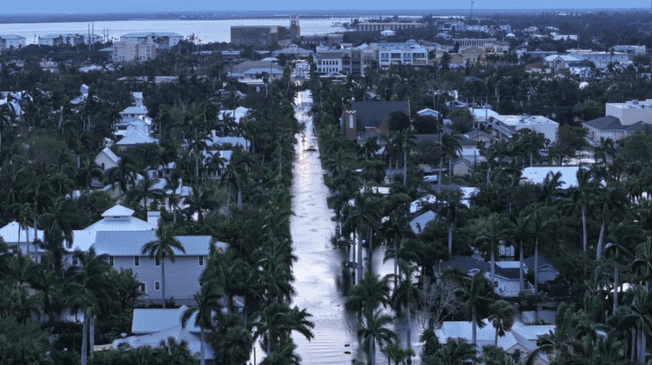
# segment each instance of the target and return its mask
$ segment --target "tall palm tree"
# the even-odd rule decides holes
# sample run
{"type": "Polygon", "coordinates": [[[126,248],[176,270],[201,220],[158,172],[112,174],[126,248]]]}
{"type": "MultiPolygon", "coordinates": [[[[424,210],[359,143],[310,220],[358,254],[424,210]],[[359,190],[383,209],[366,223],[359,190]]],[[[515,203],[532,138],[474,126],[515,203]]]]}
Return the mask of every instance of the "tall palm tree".
{"type": "Polygon", "coordinates": [[[219,301],[222,296],[215,284],[209,281],[201,286],[201,291],[193,295],[193,298],[196,304],[189,307],[183,313],[181,318],[182,326],[185,327],[189,319],[196,313],[195,325],[200,327],[200,364],[205,365],[205,353],[204,349],[205,343],[205,330],[211,330],[214,328],[212,318],[214,314],[222,311],[222,307],[219,301]]]}
{"type": "MultiPolygon", "coordinates": [[[[358,267],[357,280],[361,280],[364,270],[362,256],[362,238],[360,231],[368,230],[370,233],[369,237],[373,237],[373,231],[377,229],[380,223],[379,200],[371,194],[356,194],[353,206],[347,205],[347,218],[344,224],[346,228],[355,233],[355,237],[357,241],[358,267]]],[[[371,251],[372,243],[370,238],[369,243],[369,257],[371,257],[371,251]]]]}
{"type": "Polygon", "coordinates": [[[81,365],[86,365],[89,345],[89,337],[91,342],[91,359],[93,355],[92,341],[94,343],[94,337],[93,330],[89,335],[89,326],[94,322],[94,318],[100,308],[109,303],[114,296],[113,293],[114,284],[109,279],[108,273],[111,269],[106,260],[106,255],[96,256],[93,247],[86,253],[76,252],[81,266],[71,266],[66,273],[66,281],[64,285],[65,303],[73,312],[82,311],[84,315],[83,324],[81,365]]]}
{"type": "Polygon", "coordinates": [[[439,144],[441,150],[440,163],[440,169],[438,179],[438,185],[441,185],[442,177],[442,171],[445,157],[449,162],[449,184],[452,180],[452,160],[456,158],[462,150],[460,142],[462,138],[460,134],[456,133],[451,134],[442,134],[439,144]]]}
{"type": "Polygon", "coordinates": [[[347,310],[358,311],[360,322],[364,313],[369,313],[374,311],[381,305],[385,307],[391,303],[390,298],[390,291],[388,279],[387,277],[380,279],[370,271],[367,271],[361,281],[350,289],[345,304],[347,310]]]}
{"type": "Polygon", "coordinates": [[[578,183],[578,187],[571,188],[571,195],[570,199],[564,208],[566,212],[576,209],[580,211],[582,222],[582,235],[583,251],[588,253],[587,226],[586,214],[589,208],[589,204],[593,202],[593,198],[598,188],[596,181],[593,177],[592,171],[581,167],[580,165],[576,175],[578,183]]]}
{"type": "Polygon", "coordinates": [[[222,183],[228,184],[228,193],[226,211],[227,218],[230,216],[230,203],[233,186],[237,189],[237,197],[238,208],[242,209],[242,200],[241,196],[242,190],[247,182],[250,180],[248,172],[248,168],[251,168],[253,161],[250,155],[239,147],[233,150],[230,164],[222,178],[222,183]]]}
{"type": "MultiPolygon", "coordinates": [[[[403,276],[400,280],[398,286],[394,288],[392,295],[392,300],[398,309],[405,308],[407,319],[407,338],[406,336],[408,350],[412,350],[412,318],[411,313],[414,308],[420,301],[421,292],[415,280],[416,272],[416,266],[403,261],[401,269],[403,276]]],[[[408,358],[408,364],[411,364],[411,358],[408,358]]]]}
{"type": "Polygon", "coordinates": [[[618,309],[618,298],[620,283],[620,260],[633,256],[633,242],[640,242],[643,237],[643,231],[636,225],[622,222],[615,227],[610,228],[610,232],[608,237],[610,241],[605,248],[605,255],[609,255],[613,253],[612,257],[614,266],[613,283],[614,281],[613,296],[613,312],[615,313],[618,309]]]}
{"type": "Polygon", "coordinates": [[[480,219],[482,229],[480,232],[480,236],[476,237],[475,242],[485,242],[483,252],[489,251],[491,259],[491,280],[492,284],[495,283],[495,254],[498,249],[499,244],[503,241],[508,238],[509,226],[509,221],[506,216],[498,213],[493,213],[488,217],[480,219]]]}
{"type": "Polygon", "coordinates": [[[614,213],[624,211],[627,201],[625,196],[619,188],[608,187],[600,190],[596,198],[596,204],[599,208],[599,212],[602,222],[596,252],[596,260],[600,260],[602,255],[604,238],[606,229],[613,216],[614,213]]]}
{"type": "Polygon", "coordinates": [[[407,173],[408,157],[412,148],[414,148],[415,144],[415,133],[411,128],[406,128],[397,133],[397,141],[400,145],[400,149],[403,155],[403,184],[407,184],[407,173]]]}
{"type": "Polygon", "coordinates": [[[535,260],[534,264],[535,282],[535,293],[538,293],[539,273],[539,238],[548,236],[548,230],[553,227],[556,222],[556,218],[544,209],[539,209],[533,213],[532,221],[533,223],[533,228],[535,243],[535,260]]]}
{"type": "Polygon", "coordinates": [[[507,331],[510,331],[513,324],[515,315],[514,310],[511,304],[504,300],[498,300],[490,305],[489,310],[490,314],[488,318],[495,328],[495,337],[494,346],[498,346],[498,337],[504,337],[507,331]]]}
{"type": "Polygon", "coordinates": [[[508,226],[509,233],[508,233],[519,247],[519,290],[521,293],[525,289],[524,284],[524,252],[525,244],[533,235],[531,221],[532,215],[527,214],[522,210],[517,217],[515,222],[512,221],[508,226]]]}
{"type": "Polygon", "coordinates": [[[170,262],[174,263],[176,260],[175,250],[185,253],[185,248],[174,235],[174,228],[172,225],[166,226],[161,219],[156,234],[159,239],[145,244],[140,251],[144,254],[148,254],[150,258],[153,258],[160,263],[161,269],[161,276],[163,308],[166,308],[166,288],[165,265],[166,258],[169,258],[170,262]]]}
{"type": "Polygon", "coordinates": [[[488,281],[484,276],[484,271],[482,270],[470,278],[469,287],[463,290],[467,298],[464,305],[466,314],[471,316],[472,328],[472,344],[477,346],[477,327],[483,328],[485,324],[480,316],[479,316],[481,308],[486,308],[491,303],[491,299],[485,294],[493,292],[493,284],[488,281]]]}
{"type": "Polygon", "coordinates": [[[462,203],[462,195],[461,191],[455,190],[442,190],[437,195],[437,208],[436,212],[439,219],[445,218],[448,224],[448,245],[449,255],[452,256],[453,231],[459,213],[467,208],[465,204],[462,203]]]}
{"type": "Polygon", "coordinates": [[[387,325],[393,322],[393,318],[391,316],[382,314],[382,311],[379,310],[371,312],[367,312],[365,315],[366,326],[358,331],[358,335],[364,338],[366,346],[368,350],[367,355],[369,365],[375,365],[376,343],[381,347],[386,343],[390,343],[396,340],[398,337],[393,331],[385,327],[387,325]]]}
{"type": "Polygon", "coordinates": [[[644,287],[646,292],[650,292],[650,282],[652,279],[652,236],[647,236],[645,241],[639,244],[636,249],[636,257],[632,265],[632,270],[638,273],[644,283],[644,287]]]}

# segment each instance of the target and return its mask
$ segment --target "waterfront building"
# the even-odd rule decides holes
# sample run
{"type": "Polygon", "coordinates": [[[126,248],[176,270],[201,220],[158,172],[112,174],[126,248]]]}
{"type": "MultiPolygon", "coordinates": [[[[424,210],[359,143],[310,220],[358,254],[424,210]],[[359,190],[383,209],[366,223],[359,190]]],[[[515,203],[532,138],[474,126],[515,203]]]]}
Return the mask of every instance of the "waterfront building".
{"type": "Polygon", "coordinates": [[[7,50],[14,48],[15,49],[23,47],[26,45],[25,37],[13,34],[0,34],[0,51],[7,50]]]}
{"type": "Polygon", "coordinates": [[[395,64],[402,65],[424,66],[428,64],[428,51],[413,40],[409,40],[404,43],[382,43],[378,44],[378,64],[382,67],[388,67],[395,64]]]}
{"type": "Polygon", "coordinates": [[[183,40],[183,36],[180,34],[172,32],[152,32],[148,33],[142,32],[144,33],[129,33],[121,36],[120,40],[129,44],[156,44],[157,49],[169,49],[173,47],[183,40]]]}
{"type": "Polygon", "coordinates": [[[101,39],[101,37],[97,35],[92,35],[84,34],[74,33],[76,34],[69,33],[67,34],[49,34],[42,36],[38,36],[38,44],[46,46],[77,46],[83,44],[87,44],[92,43],[101,39]]]}
{"type": "Polygon", "coordinates": [[[112,59],[114,63],[145,61],[155,59],[157,55],[157,44],[150,41],[146,41],[134,42],[130,40],[128,41],[121,41],[115,42],[113,46],[112,59]]]}
{"type": "Polygon", "coordinates": [[[413,22],[361,22],[356,25],[356,31],[375,31],[392,30],[415,29],[420,29],[425,28],[425,24],[421,23],[413,22]]]}

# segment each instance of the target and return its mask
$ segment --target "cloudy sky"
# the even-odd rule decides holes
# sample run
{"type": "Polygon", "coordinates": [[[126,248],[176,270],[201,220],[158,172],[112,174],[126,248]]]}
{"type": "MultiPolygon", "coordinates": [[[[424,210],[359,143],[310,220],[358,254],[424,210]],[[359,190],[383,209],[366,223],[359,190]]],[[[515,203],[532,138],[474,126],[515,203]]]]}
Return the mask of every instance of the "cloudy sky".
{"type": "MultiPolygon", "coordinates": [[[[274,1],[262,0],[233,1],[225,0],[181,0],[177,1],[161,0],[119,0],[99,1],[65,0],[61,1],[45,0],[9,0],[3,2],[2,13],[30,13],[35,14],[58,13],[130,12],[154,11],[158,12],[171,11],[207,11],[276,10],[317,10],[321,9],[364,10],[380,9],[389,10],[412,9],[416,10],[427,9],[465,9],[470,8],[470,0],[458,1],[441,0],[404,2],[387,0],[330,0],[325,2],[310,0],[278,0],[274,1]]],[[[599,0],[529,0],[525,1],[505,0],[475,0],[474,9],[548,9],[571,8],[585,9],[606,8],[650,8],[650,0],[619,0],[615,1],[599,0]]]]}

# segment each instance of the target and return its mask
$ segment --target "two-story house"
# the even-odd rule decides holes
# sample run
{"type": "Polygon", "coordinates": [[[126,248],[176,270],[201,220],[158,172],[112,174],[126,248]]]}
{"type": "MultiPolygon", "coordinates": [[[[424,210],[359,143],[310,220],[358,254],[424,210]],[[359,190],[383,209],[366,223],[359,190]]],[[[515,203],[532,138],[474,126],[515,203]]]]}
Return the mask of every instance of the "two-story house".
{"type": "Polygon", "coordinates": [[[372,101],[360,102],[352,101],[349,106],[345,105],[342,112],[341,127],[346,138],[350,140],[356,140],[358,136],[370,130],[376,130],[381,134],[385,136],[389,136],[389,120],[392,112],[402,112],[410,116],[409,101],[379,102],[372,101]]]}

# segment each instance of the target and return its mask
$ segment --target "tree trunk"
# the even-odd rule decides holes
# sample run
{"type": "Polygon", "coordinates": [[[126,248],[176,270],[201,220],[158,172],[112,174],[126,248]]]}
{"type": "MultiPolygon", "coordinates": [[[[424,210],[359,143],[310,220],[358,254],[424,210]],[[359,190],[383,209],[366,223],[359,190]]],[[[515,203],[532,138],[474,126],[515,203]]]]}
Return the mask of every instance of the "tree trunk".
{"type": "Polygon", "coordinates": [[[535,279],[534,277],[535,285],[535,295],[539,294],[538,293],[539,273],[538,275],[539,269],[539,253],[538,238],[536,239],[535,248],[535,262],[534,260],[535,269],[534,267],[535,273],[535,279]]]}
{"type": "Polygon", "coordinates": [[[581,207],[582,224],[583,230],[583,251],[586,253],[588,249],[587,238],[586,217],[586,211],[585,204],[582,204],[581,207]]]}
{"type": "Polygon", "coordinates": [[[230,208],[231,192],[231,188],[232,184],[230,182],[229,185],[227,196],[226,211],[226,217],[229,218],[230,216],[230,208]]]}
{"type": "Polygon", "coordinates": [[[95,315],[93,314],[89,320],[89,348],[90,358],[92,361],[94,353],[95,338],[94,340],[95,324],[95,315]]]}
{"type": "Polygon", "coordinates": [[[83,327],[82,332],[82,344],[81,361],[81,365],[86,365],[87,363],[88,340],[88,311],[84,311],[83,327]]]}
{"type": "Polygon", "coordinates": [[[635,327],[631,327],[631,341],[630,358],[631,362],[636,360],[636,352],[637,332],[635,327]]]}
{"type": "Polygon", "coordinates": [[[438,185],[441,186],[442,177],[443,163],[444,163],[443,152],[442,155],[440,158],[440,165],[438,175],[438,185]]]}
{"type": "Polygon", "coordinates": [[[477,315],[475,309],[473,309],[472,312],[472,344],[477,346],[477,315]]]}
{"type": "Polygon", "coordinates": [[[239,187],[238,192],[237,199],[238,209],[241,210],[242,208],[242,192],[240,188],[239,187]]]}
{"type": "Polygon", "coordinates": [[[494,346],[498,347],[498,332],[499,332],[497,328],[494,328],[495,332],[494,341],[494,346]]]}
{"type": "Polygon", "coordinates": [[[524,291],[524,278],[523,274],[524,270],[524,260],[523,245],[521,244],[519,252],[519,261],[520,265],[519,274],[520,294],[524,291]]]}
{"type": "Polygon", "coordinates": [[[449,157],[448,161],[449,165],[449,184],[452,184],[452,159],[449,157]]]}
{"type": "Polygon", "coordinates": [[[200,365],[205,365],[205,344],[204,346],[205,340],[204,329],[205,328],[201,327],[200,332],[200,365]]]}
{"type": "Polygon", "coordinates": [[[607,220],[603,219],[600,231],[598,243],[596,253],[596,260],[601,260],[603,242],[606,225],[606,221],[607,220]]]}
{"type": "Polygon", "coordinates": [[[374,365],[374,360],[373,356],[375,351],[374,344],[375,346],[375,341],[374,336],[370,336],[369,340],[368,353],[368,360],[370,365],[374,365]]]}
{"type": "MultiPolygon", "coordinates": [[[[407,320],[408,324],[406,341],[407,341],[407,349],[410,350],[412,349],[412,336],[411,338],[412,325],[411,310],[410,303],[408,303],[407,310],[407,320]]],[[[407,365],[411,365],[412,361],[411,356],[407,356],[407,365]]],[[[406,280],[411,280],[411,278],[407,278],[406,280]]]]}
{"type": "Polygon", "coordinates": [[[491,261],[491,282],[492,288],[495,288],[495,256],[494,247],[492,244],[491,261]]]}
{"type": "Polygon", "coordinates": [[[165,281],[165,257],[161,257],[161,279],[162,291],[163,307],[165,310],[166,306],[166,299],[165,286],[166,288],[165,281]]]}
{"type": "Polygon", "coordinates": [[[363,251],[362,241],[359,234],[357,234],[357,238],[358,242],[357,241],[358,249],[358,268],[357,266],[358,272],[358,283],[362,280],[364,272],[363,261],[363,254],[362,249],[363,251]]]}
{"type": "Polygon", "coordinates": [[[619,266],[617,262],[615,262],[614,265],[614,274],[613,305],[613,314],[614,312],[615,314],[618,309],[618,297],[619,277],[619,266]]]}
{"type": "Polygon", "coordinates": [[[409,151],[405,150],[403,152],[403,184],[405,185],[407,181],[407,156],[408,152],[409,151]]]}
{"type": "Polygon", "coordinates": [[[448,228],[448,243],[449,255],[452,259],[452,249],[453,235],[453,231],[454,225],[452,221],[451,221],[448,228]]]}
{"type": "Polygon", "coordinates": [[[395,256],[394,261],[394,288],[398,287],[397,286],[398,270],[398,252],[396,239],[395,238],[393,243],[395,256]]]}

